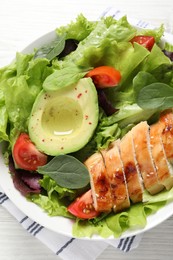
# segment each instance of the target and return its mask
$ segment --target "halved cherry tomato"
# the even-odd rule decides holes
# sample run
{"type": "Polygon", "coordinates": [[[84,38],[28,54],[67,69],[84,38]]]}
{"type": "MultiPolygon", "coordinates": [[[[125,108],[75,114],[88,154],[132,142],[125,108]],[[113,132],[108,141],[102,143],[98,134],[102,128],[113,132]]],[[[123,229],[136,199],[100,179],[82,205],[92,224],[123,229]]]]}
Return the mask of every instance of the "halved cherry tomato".
{"type": "Polygon", "coordinates": [[[113,67],[107,66],[101,66],[93,69],[86,74],[86,77],[91,77],[93,81],[97,88],[104,88],[117,86],[121,79],[121,75],[120,72],[113,67]]]}
{"type": "Polygon", "coordinates": [[[99,215],[99,211],[98,213],[94,208],[93,204],[93,200],[91,190],[89,190],[80,197],[78,198],[67,207],[68,211],[73,215],[79,218],[88,219],[94,218],[95,217],[99,215]]]}
{"type": "Polygon", "coordinates": [[[21,133],[14,145],[12,153],[13,153],[13,157],[15,162],[18,166],[20,168],[25,170],[32,171],[36,170],[38,167],[39,166],[45,165],[47,162],[47,155],[46,155],[39,151],[37,149],[33,143],[31,141],[28,134],[24,133],[21,133]]]}
{"type": "Polygon", "coordinates": [[[149,50],[150,52],[152,48],[155,42],[155,41],[154,37],[150,36],[139,35],[134,37],[129,41],[132,43],[136,42],[137,43],[143,46],[149,50]]]}

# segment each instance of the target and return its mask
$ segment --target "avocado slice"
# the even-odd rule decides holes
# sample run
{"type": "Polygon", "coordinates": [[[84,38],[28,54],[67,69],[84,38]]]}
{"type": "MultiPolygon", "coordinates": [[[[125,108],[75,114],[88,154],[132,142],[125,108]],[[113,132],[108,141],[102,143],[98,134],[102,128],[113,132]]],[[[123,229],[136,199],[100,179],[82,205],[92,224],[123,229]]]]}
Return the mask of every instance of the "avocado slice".
{"type": "Polygon", "coordinates": [[[29,120],[28,131],[29,129],[29,136],[39,150],[49,155],[54,156],[62,154],[65,154],[77,151],[87,144],[92,136],[97,125],[99,113],[97,91],[90,77],[81,79],[75,84],[53,91],[46,92],[45,90],[42,90],[37,97],[33,106],[29,120]]]}

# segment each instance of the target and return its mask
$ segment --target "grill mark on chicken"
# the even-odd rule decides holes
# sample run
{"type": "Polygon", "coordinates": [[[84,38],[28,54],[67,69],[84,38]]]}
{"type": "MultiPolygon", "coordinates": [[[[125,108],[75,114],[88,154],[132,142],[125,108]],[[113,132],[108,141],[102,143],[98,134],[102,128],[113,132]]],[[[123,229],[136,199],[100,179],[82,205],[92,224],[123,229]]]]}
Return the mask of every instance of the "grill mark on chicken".
{"type": "Polygon", "coordinates": [[[119,145],[121,159],[124,167],[124,171],[126,179],[129,196],[132,202],[134,203],[142,201],[143,190],[143,186],[142,179],[138,170],[136,166],[135,159],[133,144],[133,141],[131,132],[129,132],[123,137],[119,145]]]}
{"type": "Polygon", "coordinates": [[[123,166],[120,157],[119,151],[117,146],[118,142],[115,142],[111,149],[110,149],[105,153],[103,154],[104,156],[107,177],[110,184],[111,193],[113,205],[113,210],[116,212],[122,211],[122,210],[127,208],[130,206],[130,202],[128,192],[127,186],[123,169],[123,166]]]}
{"type": "Polygon", "coordinates": [[[146,188],[148,192],[152,194],[156,194],[157,193],[163,189],[163,185],[160,184],[157,177],[157,173],[155,168],[149,151],[148,134],[149,127],[146,121],[144,121],[135,126],[131,131],[132,131],[134,146],[135,150],[135,154],[139,169],[143,179],[145,188],[146,188]]]}
{"type": "MultiPolygon", "coordinates": [[[[101,200],[107,197],[106,196],[106,195],[109,190],[109,184],[105,176],[106,175],[100,174],[100,177],[99,175],[96,181],[96,185],[100,187],[99,193],[100,193],[99,197],[97,198],[101,200]]],[[[96,195],[97,197],[97,194],[96,195]]]]}
{"type": "Polygon", "coordinates": [[[105,165],[101,154],[98,152],[89,157],[85,162],[85,164],[89,171],[90,176],[90,180],[94,204],[94,208],[98,211],[105,212],[110,211],[112,207],[112,200],[110,188],[110,185],[106,176],[106,174],[105,165]]]}

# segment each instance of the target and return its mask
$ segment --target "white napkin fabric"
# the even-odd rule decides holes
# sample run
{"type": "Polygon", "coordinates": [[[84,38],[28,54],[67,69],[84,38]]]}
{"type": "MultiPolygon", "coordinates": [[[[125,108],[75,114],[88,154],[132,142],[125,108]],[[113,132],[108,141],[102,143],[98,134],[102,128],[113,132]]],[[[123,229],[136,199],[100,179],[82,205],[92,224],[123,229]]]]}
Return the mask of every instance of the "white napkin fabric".
{"type": "MultiPolygon", "coordinates": [[[[110,245],[122,251],[127,252],[133,249],[137,248],[142,238],[142,234],[126,238],[118,239],[107,239],[101,241],[83,240],[65,236],[54,232],[47,229],[34,221],[20,211],[10,200],[0,187],[0,204],[9,211],[26,230],[32,235],[36,237],[55,253],[57,255],[64,260],[74,260],[78,259],[83,260],[94,260],[110,245]]],[[[113,7],[110,7],[101,14],[101,17],[106,16],[112,16],[117,20],[125,14],[118,10],[113,7]]],[[[148,23],[141,20],[132,19],[128,17],[128,21],[133,25],[143,28],[148,28],[153,29],[154,27],[148,23]]]]}

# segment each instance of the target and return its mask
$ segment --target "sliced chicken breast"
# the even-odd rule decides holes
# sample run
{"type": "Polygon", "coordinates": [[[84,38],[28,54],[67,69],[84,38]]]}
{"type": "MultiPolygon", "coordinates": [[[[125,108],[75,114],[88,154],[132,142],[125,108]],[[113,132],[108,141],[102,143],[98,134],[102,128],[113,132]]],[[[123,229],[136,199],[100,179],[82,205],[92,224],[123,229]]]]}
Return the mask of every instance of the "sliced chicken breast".
{"type": "Polygon", "coordinates": [[[138,124],[120,140],[113,142],[109,148],[109,149],[98,152],[89,157],[84,163],[89,170],[92,193],[95,209],[100,212],[110,212],[113,208],[114,212],[119,212],[130,207],[130,200],[134,203],[143,201],[143,192],[145,188],[149,193],[154,194],[158,193],[166,187],[167,190],[173,187],[173,113],[171,109],[162,113],[159,121],[151,126],[145,121],[138,124]]]}
{"type": "Polygon", "coordinates": [[[95,153],[86,160],[84,164],[85,164],[88,169],[90,176],[90,181],[93,199],[94,203],[94,207],[97,211],[102,212],[107,212],[111,211],[112,207],[112,199],[110,185],[107,178],[106,173],[105,165],[101,153],[97,152],[98,153],[95,153]]]}
{"type": "Polygon", "coordinates": [[[161,135],[162,141],[165,151],[166,156],[168,160],[172,165],[173,163],[173,113],[172,109],[170,110],[168,110],[162,113],[159,121],[162,126],[162,130],[161,135]]]}
{"type": "Polygon", "coordinates": [[[172,170],[167,159],[165,149],[166,145],[167,141],[165,140],[166,141],[165,146],[163,145],[162,138],[162,132],[164,140],[166,137],[164,133],[167,126],[169,115],[168,115],[164,113],[164,114],[161,115],[160,120],[156,123],[150,126],[150,140],[152,156],[157,170],[157,174],[159,182],[165,187],[169,190],[173,185],[173,177],[171,172],[172,170]]]}
{"type": "Polygon", "coordinates": [[[154,164],[152,158],[150,151],[150,145],[149,126],[146,121],[145,121],[138,124],[131,130],[132,132],[133,140],[134,144],[135,154],[139,169],[143,179],[144,183],[144,185],[147,191],[152,194],[155,194],[159,192],[163,189],[163,185],[160,184],[157,175],[156,169],[154,164]]]}
{"type": "Polygon", "coordinates": [[[129,196],[132,202],[134,203],[141,202],[143,199],[143,189],[144,191],[143,185],[143,181],[139,171],[136,164],[135,159],[135,155],[134,151],[133,140],[131,131],[124,136],[119,144],[119,146],[120,154],[124,169],[127,185],[129,196]]]}
{"type": "Polygon", "coordinates": [[[118,145],[118,141],[117,141],[112,144],[112,146],[108,151],[103,154],[105,162],[106,170],[106,172],[110,186],[112,198],[113,208],[114,212],[118,212],[130,207],[130,203],[128,191],[122,162],[120,156],[118,145]]]}
{"type": "Polygon", "coordinates": [[[173,114],[172,109],[170,109],[168,110],[163,112],[160,117],[159,123],[161,124],[160,128],[162,129],[161,134],[161,139],[163,147],[164,153],[168,167],[169,171],[169,178],[170,179],[166,180],[168,184],[167,187],[167,189],[169,189],[173,187],[173,114]]]}

